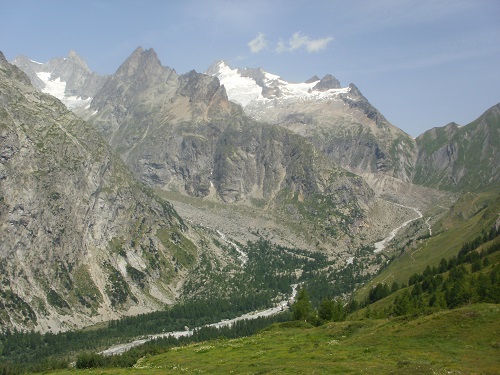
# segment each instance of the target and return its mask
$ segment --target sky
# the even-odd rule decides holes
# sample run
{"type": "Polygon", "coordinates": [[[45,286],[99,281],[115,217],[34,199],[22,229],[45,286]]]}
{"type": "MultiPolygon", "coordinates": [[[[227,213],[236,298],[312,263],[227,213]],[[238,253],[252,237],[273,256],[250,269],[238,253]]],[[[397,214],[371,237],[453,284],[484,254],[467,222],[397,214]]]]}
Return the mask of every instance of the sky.
{"type": "Polygon", "coordinates": [[[490,107],[500,102],[500,0],[191,0],[79,0],[0,0],[2,19],[0,23],[0,49],[9,61],[21,54],[40,62],[67,55],[70,50],[76,51],[87,63],[90,69],[100,74],[113,74],[137,46],[154,49],[163,65],[174,69],[180,74],[190,71],[204,72],[213,62],[223,59],[232,67],[260,67],[289,81],[302,82],[313,76],[334,75],[344,87],[353,82],[368,100],[392,123],[414,137],[433,127],[443,126],[452,121],[464,125],[474,120],[490,107]]]}

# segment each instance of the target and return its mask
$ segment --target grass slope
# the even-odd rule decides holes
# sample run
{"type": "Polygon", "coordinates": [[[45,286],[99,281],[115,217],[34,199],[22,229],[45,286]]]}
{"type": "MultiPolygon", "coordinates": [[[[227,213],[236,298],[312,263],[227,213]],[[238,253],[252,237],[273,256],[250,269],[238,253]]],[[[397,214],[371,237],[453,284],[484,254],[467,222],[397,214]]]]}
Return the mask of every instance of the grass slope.
{"type": "Polygon", "coordinates": [[[239,374],[287,373],[300,374],[347,374],[351,373],[376,374],[386,373],[399,374],[428,374],[471,373],[492,374],[500,372],[500,306],[493,304],[478,304],[454,310],[448,310],[410,320],[404,318],[394,319],[350,321],[328,324],[318,327],[311,327],[304,323],[285,323],[273,326],[257,335],[245,338],[207,342],[174,348],[161,355],[142,358],[133,369],[119,369],[71,370],[52,372],[59,375],[84,373],[89,374],[172,374],[176,373],[239,374]]]}

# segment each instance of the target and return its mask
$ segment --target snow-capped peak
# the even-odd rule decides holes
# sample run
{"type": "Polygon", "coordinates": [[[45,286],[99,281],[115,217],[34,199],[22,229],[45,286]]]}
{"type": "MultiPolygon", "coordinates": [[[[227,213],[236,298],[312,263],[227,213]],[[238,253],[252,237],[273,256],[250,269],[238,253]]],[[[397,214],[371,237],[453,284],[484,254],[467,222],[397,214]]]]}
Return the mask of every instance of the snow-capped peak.
{"type": "Polygon", "coordinates": [[[248,77],[244,77],[238,73],[238,69],[232,69],[222,61],[218,65],[218,70],[216,74],[214,74],[225,87],[225,88],[230,100],[239,103],[244,107],[254,100],[262,97],[262,88],[252,79],[248,77]]]}
{"type": "Polygon", "coordinates": [[[299,83],[288,82],[277,75],[267,72],[260,68],[232,69],[228,64],[221,60],[215,63],[205,73],[217,77],[226,90],[229,100],[238,103],[246,108],[250,103],[254,103],[272,100],[294,100],[298,99],[305,100],[311,100],[326,99],[334,97],[340,94],[344,94],[349,92],[349,87],[341,88],[337,80],[333,77],[327,74],[322,81],[317,76],[305,82],[299,83]]]}
{"type": "Polygon", "coordinates": [[[85,99],[78,97],[74,95],[66,95],[66,87],[67,83],[64,81],[62,81],[60,77],[53,79],[51,77],[51,72],[37,72],[36,74],[45,85],[41,92],[47,93],[57,98],[63,102],[68,109],[72,110],[78,108],[85,107],[89,105],[92,99],[90,97],[85,99]]]}

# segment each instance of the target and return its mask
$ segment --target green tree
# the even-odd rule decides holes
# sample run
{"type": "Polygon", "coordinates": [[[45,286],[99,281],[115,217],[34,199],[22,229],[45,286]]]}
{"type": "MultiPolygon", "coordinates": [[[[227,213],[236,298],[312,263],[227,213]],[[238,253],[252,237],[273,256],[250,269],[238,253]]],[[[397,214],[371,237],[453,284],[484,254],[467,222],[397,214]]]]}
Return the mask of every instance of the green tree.
{"type": "Polygon", "coordinates": [[[305,288],[301,288],[298,294],[296,302],[293,305],[292,311],[292,315],[294,320],[302,320],[306,321],[312,317],[312,311],[313,313],[312,307],[309,296],[305,288]]]}
{"type": "Polygon", "coordinates": [[[391,287],[391,293],[394,293],[400,289],[398,288],[400,288],[398,283],[395,281],[394,281],[391,287]]]}
{"type": "Polygon", "coordinates": [[[327,321],[333,320],[334,311],[335,305],[335,301],[329,298],[324,298],[321,302],[318,309],[318,315],[320,319],[327,321]]]}
{"type": "Polygon", "coordinates": [[[396,316],[400,316],[405,315],[411,312],[412,308],[412,305],[410,300],[410,296],[407,290],[403,290],[405,291],[400,295],[396,296],[393,306],[393,311],[396,316]]]}

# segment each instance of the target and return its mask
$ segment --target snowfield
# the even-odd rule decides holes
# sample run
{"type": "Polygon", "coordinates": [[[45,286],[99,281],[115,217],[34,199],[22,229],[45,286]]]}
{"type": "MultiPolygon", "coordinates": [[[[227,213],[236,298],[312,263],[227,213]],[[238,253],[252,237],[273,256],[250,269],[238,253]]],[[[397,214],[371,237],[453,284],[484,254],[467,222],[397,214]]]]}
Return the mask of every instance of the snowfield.
{"type": "Polygon", "coordinates": [[[292,100],[320,100],[333,98],[340,94],[346,94],[350,92],[350,87],[335,89],[331,89],[324,91],[314,90],[314,86],[318,84],[319,80],[311,82],[294,83],[283,80],[280,76],[272,74],[267,72],[263,72],[262,86],[257,83],[257,81],[249,77],[245,77],[240,74],[237,69],[232,69],[222,61],[217,66],[218,72],[214,74],[225,88],[229,99],[245,107],[260,102],[265,102],[277,100],[283,101],[292,100]],[[265,97],[262,93],[264,88],[274,89],[278,89],[279,93],[277,96],[265,97]]]}
{"type": "Polygon", "coordinates": [[[63,102],[69,110],[89,106],[92,98],[82,99],[81,97],[71,96],[65,94],[66,86],[66,82],[63,81],[58,77],[54,79],[51,78],[52,72],[36,72],[37,76],[42,80],[45,86],[42,90],[42,92],[49,94],[57,98],[63,102]]]}

